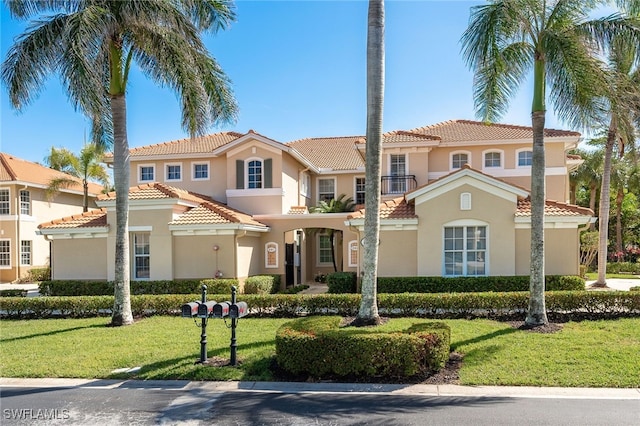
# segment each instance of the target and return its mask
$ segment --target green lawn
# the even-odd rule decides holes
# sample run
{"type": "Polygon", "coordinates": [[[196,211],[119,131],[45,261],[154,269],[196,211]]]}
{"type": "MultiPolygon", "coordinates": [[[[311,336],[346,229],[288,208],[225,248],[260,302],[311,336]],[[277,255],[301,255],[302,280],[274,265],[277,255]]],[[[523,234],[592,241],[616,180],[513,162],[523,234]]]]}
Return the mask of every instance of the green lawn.
{"type": "MultiPolygon", "coordinates": [[[[0,377],[61,377],[216,380],[276,380],[269,368],[273,360],[275,332],[288,319],[240,319],[237,331],[239,367],[213,367],[194,364],[199,358],[200,327],[192,320],[175,317],[150,317],[123,328],[109,328],[105,318],[5,321],[0,321],[0,377]],[[136,374],[112,374],[113,369],[142,367],[136,374]]],[[[509,324],[486,320],[446,320],[452,331],[452,348],[465,355],[460,373],[461,385],[515,385],[621,387],[640,387],[640,319],[622,319],[613,321],[566,323],[561,331],[551,334],[533,333],[514,329],[509,324]]],[[[210,320],[208,328],[208,356],[229,359],[230,331],[221,320],[210,320]]],[[[386,327],[405,328],[421,319],[404,318],[391,320],[386,327]]]]}
{"type": "MultiPolygon", "coordinates": [[[[640,280],[640,275],[622,274],[611,274],[607,273],[606,275],[606,279],[636,279],[640,280]]],[[[591,280],[597,280],[598,276],[598,272],[587,272],[586,275],[586,280],[590,281],[591,280]]]]}

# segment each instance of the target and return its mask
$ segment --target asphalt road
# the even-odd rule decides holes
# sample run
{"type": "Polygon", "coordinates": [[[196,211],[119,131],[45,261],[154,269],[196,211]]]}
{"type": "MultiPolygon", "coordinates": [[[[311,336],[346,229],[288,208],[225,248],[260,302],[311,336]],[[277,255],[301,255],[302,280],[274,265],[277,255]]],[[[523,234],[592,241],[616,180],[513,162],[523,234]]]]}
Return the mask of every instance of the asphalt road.
{"type": "Polygon", "coordinates": [[[443,396],[381,391],[368,392],[332,390],[313,391],[305,390],[257,390],[219,387],[189,382],[177,382],[156,387],[144,382],[125,382],[115,385],[98,381],[86,385],[37,387],[31,386],[2,386],[0,390],[1,422],[2,426],[50,424],[71,425],[339,425],[612,425],[640,425],[640,396],[617,398],[598,395],[586,397],[541,396],[531,397],[451,395],[443,396]]]}

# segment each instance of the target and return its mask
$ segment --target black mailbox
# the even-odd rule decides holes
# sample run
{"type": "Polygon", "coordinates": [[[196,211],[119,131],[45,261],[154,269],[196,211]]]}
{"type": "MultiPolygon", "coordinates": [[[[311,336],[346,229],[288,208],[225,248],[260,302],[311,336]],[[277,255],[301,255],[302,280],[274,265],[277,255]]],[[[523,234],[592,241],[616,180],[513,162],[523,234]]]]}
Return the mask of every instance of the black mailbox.
{"type": "Polygon", "coordinates": [[[237,302],[234,304],[230,305],[229,310],[229,317],[232,318],[240,318],[246,316],[248,313],[248,306],[246,302],[237,302]]]}
{"type": "Polygon", "coordinates": [[[213,312],[212,316],[215,318],[221,318],[225,317],[229,315],[229,313],[231,302],[221,302],[216,304],[215,304],[213,308],[213,312]]]}
{"type": "Polygon", "coordinates": [[[213,306],[217,303],[214,301],[208,301],[204,303],[200,303],[198,307],[198,312],[197,316],[200,318],[207,318],[211,316],[213,311],[213,306]]]}
{"type": "Polygon", "coordinates": [[[183,317],[195,317],[198,313],[198,308],[200,304],[199,302],[188,302],[190,303],[183,304],[181,310],[182,314],[180,315],[183,317]]]}

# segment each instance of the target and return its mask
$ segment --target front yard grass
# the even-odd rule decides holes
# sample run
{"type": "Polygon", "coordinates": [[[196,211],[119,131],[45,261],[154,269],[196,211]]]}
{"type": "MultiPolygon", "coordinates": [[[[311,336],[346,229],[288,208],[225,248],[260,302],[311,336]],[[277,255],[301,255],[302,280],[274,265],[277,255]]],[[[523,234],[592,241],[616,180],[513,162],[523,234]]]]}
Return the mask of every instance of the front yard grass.
{"type": "MultiPolygon", "coordinates": [[[[237,335],[239,365],[218,367],[193,364],[199,359],[200,343],[200,329],[193,320],[176,317],[149,317],[123,328],[109,328],[106,318],[0,321],[0,377],[51,377],[221,380],[278,380],[271,369],[275,353],[275,335],[277,328],[290,319],[264,319],[244,318],[239,321],[237,335]],[[131,373],[113,373],[117,368],[141,368],[131,373]]],[[[514,385],[592,387],[640,387],[640,318],[605,321],[565,322],[561,331],[549,335],[515,329],[510,324],[487,320],[446,320],[451,329],[451,349],[464,355],[460,376],[460,385],[514,385]]],[[[229,359],[230,331],[221,320],[211,319],[207,328],[209,357],[229,359]]],[[[424,319],[408,318],[394,318],[389,321],[393,326],[406,328],[424,319]]]]}

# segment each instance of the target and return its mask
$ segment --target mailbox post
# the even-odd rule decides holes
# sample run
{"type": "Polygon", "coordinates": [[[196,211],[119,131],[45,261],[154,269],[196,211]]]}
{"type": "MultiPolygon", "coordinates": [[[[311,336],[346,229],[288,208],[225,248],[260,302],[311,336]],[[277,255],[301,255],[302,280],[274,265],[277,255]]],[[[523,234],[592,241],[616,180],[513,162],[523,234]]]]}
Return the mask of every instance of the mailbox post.
{"type": "MultiPolygon", "coordinates": [[[[204,364],[207,359],[207,337],[206,332],[207,318],[206,314],[204,317],[198,315],[201,319],[201,338],[200,345],[201,343],[200,354],[200,363],[204,364]]],[[[201,304],[206,306],[207,302],[206,300],[207,286],[203,284],[202,287],[201,304]]],[[[199,305],[198,310],[198,314],[200,314],[201,310],[199,305]]]]}

